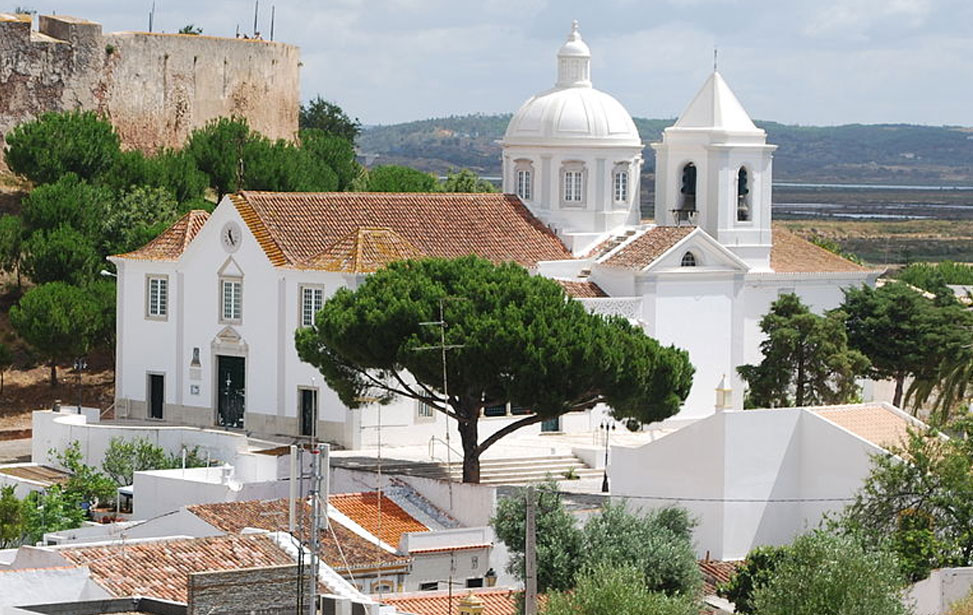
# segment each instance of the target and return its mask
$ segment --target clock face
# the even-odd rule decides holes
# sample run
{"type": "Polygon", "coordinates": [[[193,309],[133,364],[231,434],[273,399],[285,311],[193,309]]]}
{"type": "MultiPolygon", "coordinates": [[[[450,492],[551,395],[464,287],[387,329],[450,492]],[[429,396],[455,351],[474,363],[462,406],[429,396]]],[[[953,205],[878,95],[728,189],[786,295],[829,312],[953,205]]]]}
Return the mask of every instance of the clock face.
{"type": "Polygon", "coordinates": [[[237,250],[242,239],[242,233],[238,223],[231,221],[225,224],[221,231],[221,241],[225,250],[229,252],[233,252],[237,250]]]}

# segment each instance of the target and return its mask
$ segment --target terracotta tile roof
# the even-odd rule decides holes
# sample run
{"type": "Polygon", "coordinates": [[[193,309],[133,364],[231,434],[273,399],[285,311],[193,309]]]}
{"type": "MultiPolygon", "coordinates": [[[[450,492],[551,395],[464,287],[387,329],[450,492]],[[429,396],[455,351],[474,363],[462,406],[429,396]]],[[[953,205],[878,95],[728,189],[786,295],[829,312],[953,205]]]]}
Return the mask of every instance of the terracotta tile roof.
{"type": "Polygon", "coordinates": [[[699,560],[698,565],[703,577],[704,585],[703,594],[706,596],[715,595],[718,586],[727,582],[736,572],[743,562],[735,561],[699,560]]]}
{"type": "Polygon", "coordinates": [[[219,570],[286,565],[293,565],[294,561],[266,535],[227,535],[206,538],[162,540],[157,541],[61,549],[60,553],[74,564],[88,567],[94,580],[108,591],[118,597],[139,595],[186,603],[188,577],[190,573],[219,570]]]}
{"type": "Polygon", "coordinates": [[[773,225],[773,240],[771,252],[771,267],[775,272],[790,273],[812,273],[825,272],[829,273],[846,272],[861,272],[867,269],[840,256],[822,248],[804,239],[780,225],[773,225]]]}
{"type": "Polygon", "coordinates": [[[419,258],[425,255],[409,242],[390,229],[378,228],[360,228],[340,239],[326,250],[301,265],[308,268],[351,273],[372,273],[394,261],[419,258]]]}
{"type": "MultiPolygon", "coordinates": [[[[271,500],[256,500],[186,506],[188,510],[204,521],[225,532],[237,533],[248,527],[276,531],[286,531],[288,524],[288,501],[284,499],[271,500]]],[[[320,531],[320,556],[330,566],[340,573],[367,568],[393,568],[408,564],[409,558],[390,553],[338,523],[330,523],[335,535],[328,531],[320,531]]],[[[299,527],[308,527],[311,510],[306,501],[297,508],[300,516],[299,527]]]]}
{"type": "Polygon", "coordinates": [[[46,466],[30,464],[30,465],[11,466],[0,468],[0,474],[33,481],[49,486],[55,484],[61,484],[65,482],[70,478],[71,474],[65,471],[46,466]]]}
{"type": "Polygon", "coordinates": [[[431,193],[280,193],[244,191],[230,197],[274,265],[301,266],[360,228],[382,228],[391,230],[422,253],[434,257],[458,257],[473,253],[495,262],[513,261],[530,268],[539,261],[572,259],[572,255],[554,233],[533,216],[515,195],[497,194],[431,193]]]}
{"type": "Polygon", "coordinates": [[[578,281],[558,279],[553,280],[561,285],[568,295],[575,298],[588,298],[607,297],[608,295],[602,288],[593,282],[589,281],[578,281]]]}
{"type": "Polygon", "coordinates": [[[604,260],[602,264],[607,266],[642,270],[697,228],[692,226],[657,226],[647,231],[604,260]]]}
{"type": "Polygon", "coordinates": [[[494,545],[490,543],[486,543],[482,544],[468,545],[418,549],[412,549],[409,551],[410,555],[421,554],[427,554],[453,552],[457,551],[472,550],[491,549],[494,545]]]}
{"type": "MultiPolygon", "coordinates": [[[[452,609],[449,608],[449,591],[416,592],[385,595],[382,599],[383,603],[394,606],[399,612],[415,615],[445,615],[450,612],[458,613],[459,603],[469,594],[471,590],[453,590],[452,595],[452,609]]],[[[483,602],[482,615],[517,615],[517,592],[510,589],[488,589],[472,590],[474,596],[483,602]]],[[[543,595],[538,600],[543,604],[543,595]]]]}
{"type": "Polygon", "coordinates": [[[171,226],[158,236],[143,247],[131,252],[119,255],[120,258],[154,260],[176,260],[185,250],[198,233],[209,218],[209,213],[203,210],[191,210],[184,215],[171,226]]]}
{"type": "Polygon", "coordinates": [[[905,445],[909,427],[915,428],[917,424],[897,414],[888,408],[879,404],[863,404],[853,406],[816,408],[812,411],[829,421],[880,447],[885,448],[905,445]]]}
{"type": "Polygon", "coordinates": [[[374,536],[379,536],[382,541],[391,546],[397,548],[402,534],[409,532],[427,532],[429,528],[415,519],[393,501],[383,494],[381,498],[381,530],[379,530],[379,500],[377,492],[365,492],[361,493],[339,494],[330,497],[328,502],[374,536]]]}

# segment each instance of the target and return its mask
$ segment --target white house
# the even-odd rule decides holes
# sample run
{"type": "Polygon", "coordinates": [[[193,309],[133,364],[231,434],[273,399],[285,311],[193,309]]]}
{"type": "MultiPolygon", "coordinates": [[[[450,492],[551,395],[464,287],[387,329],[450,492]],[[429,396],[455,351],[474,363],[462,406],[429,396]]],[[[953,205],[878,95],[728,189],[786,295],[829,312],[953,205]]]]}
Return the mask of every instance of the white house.
{"type": "MultiPolygon", "coordinates": [[[[296,329],[312,323],[313,314],[338,287],[355,288],[368,273],[395,259],[423,256],[451,257],[474,253],[496,262],[514,261],[538,274],[554,278],[597,313],[621,314],[641,324],[648,335],[687,349],[696,368],[695,384],[678,420],[694,420],[714,413],[713,390],[726,374],[737,409],[742,406],[742,386],[735,367],[760,360],[758,322],[780,293],[795,292],[817,311],[838,306],[844,288],[873,282],[878,275],[771,225],[771,150],[720,75],[715,72],[657,145],[656,222],[640,221],[638,200],[642,142],[628,112],[614,98],[591,87],[590,53],[575,26],[559,51],[556,86],[531,98],[513,117],[503,140],[503,187],[507,194],[241,193],[225,197],[211,215],[192,211],[144,248],[111,258],[118,270],[116,411],[121,416],[288,435],[312,434],[354,448],[375,443],[381,422],[383,442],[421,444],[446,430],[446,418],[410,401],[352,412],[323,383],[315,369],[299,360],[292,341],[296,329]]],[[[597,426],[598,414],[574,413],[525,431],[589,430],[597,426]]],[[[483,438],[516,418],[516,408],[490,408],[480,426],[483,438]]]]}
{"type": "Polygon", "coordinates": [[[742,559],[755,546],[788,544],[798,535],[817,527],[825,513],[839,511],[851,501],[872,467],[871,456],[886,453],[890,446],[902,446],[909,428],[922,428],[922,423],[887,403],[854,405],[718,412],[648,444],[633,448],[613,447],[609,472],[613,496],[626,500],[631,509],[649,509],[673,504],[685,507],[699,519],[694,536],[698,553],[720,560],[742,559]]]}

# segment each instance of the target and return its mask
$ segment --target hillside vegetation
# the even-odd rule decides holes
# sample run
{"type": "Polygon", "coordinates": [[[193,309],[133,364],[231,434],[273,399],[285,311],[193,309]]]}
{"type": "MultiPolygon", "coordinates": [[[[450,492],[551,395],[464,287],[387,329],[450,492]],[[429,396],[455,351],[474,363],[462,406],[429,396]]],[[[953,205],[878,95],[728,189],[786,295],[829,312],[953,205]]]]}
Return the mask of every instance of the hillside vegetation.
{"type": "MultiPolygon", "coordinates": [[[[829,127],[795,126],[757,120],[757,125],[767,131],[769,142],[779,146],[774,158],[775,179],[779,181],[965,185],[973,184],[973,128],[908,125],[849,125],[829,127]]],[[[500,141],[511,114],[493,115],[475,114],[417,121],[393,125],[365,127],[358,140],[359,150],[368,160],[383,164],[405,164],[440,175],[451,168],[466,167],[488,177],[500,174],[500,141]]],[[[634,118],[642,139],[647,143],[661,139],[661,131],[675,120],[634,118]]],[[[654,156],[645,151],[645,173],[654,171],[654,156]]]]}

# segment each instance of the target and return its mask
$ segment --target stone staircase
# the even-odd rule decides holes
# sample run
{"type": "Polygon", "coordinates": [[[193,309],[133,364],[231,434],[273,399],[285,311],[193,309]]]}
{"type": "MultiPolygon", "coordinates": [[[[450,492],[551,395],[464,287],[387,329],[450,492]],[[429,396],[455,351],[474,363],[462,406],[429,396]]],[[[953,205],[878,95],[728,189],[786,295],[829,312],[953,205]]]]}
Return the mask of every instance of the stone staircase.
{"type": "MultiPolygon", "coordinates": [[[[551,477],[560,482],[574,478],[581,479],[601,478],[604,471],[590,468],[573,455],[552,455],[554,456],[486,459],[481,460],[481,484],[502,485],[522,485],[541,482],[551,477]]],[[[462,463],[425,462],[394,459],[382,459],[381,471],[386,474],[400,474],[460,482],[462,478],[462,463]]],[[[338,457],[332,456],[330,461],[333,466],[374,472],[378,470],[377,458],[371,457],[338,457]]]]}

